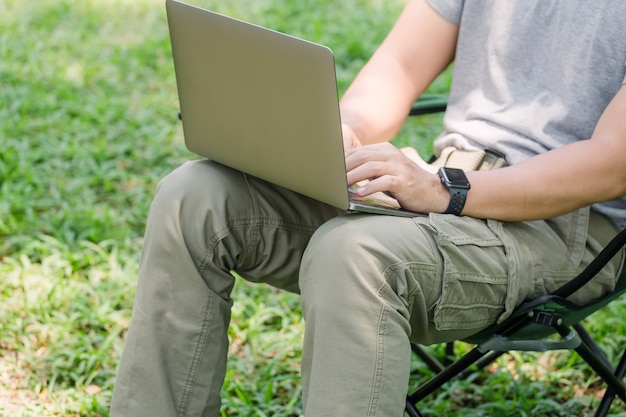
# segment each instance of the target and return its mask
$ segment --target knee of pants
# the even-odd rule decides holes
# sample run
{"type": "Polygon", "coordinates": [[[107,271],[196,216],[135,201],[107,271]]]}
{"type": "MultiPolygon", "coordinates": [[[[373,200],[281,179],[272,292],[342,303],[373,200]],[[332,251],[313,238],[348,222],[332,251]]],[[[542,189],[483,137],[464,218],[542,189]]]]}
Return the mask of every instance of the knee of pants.
{"type": "Polygon", "coordinates": [[[247,195],[247,187],[245,179],[242,173],[219,164],[208,160],[197,160],[184,163],[162,179],[157,186],[155,197],[157,203],[166,202],[183,206],[201,204],[210,210],[210,204],[216,204],[218,209],[233,196],[247,195]]]}
{"type": "Polygon", "coordinates": [[[325,269],[329,274],[348,272],[361,263],[356,262],[357,258],[365,262],[370,259],[372,254],[367,248],[368,233],[359,229],[350,219],[351,215],[347,215],[334,218],[326,222],[318,228],[312,236],[303,255],[300,272],[301,280],[306,281],[308,276],[312,273],[319,273],[325,269]]]}
{"type": "Polygon", "coordinates": [[[338,217],[330,220],[321,226],[312,237],[303,256],[300,269],[300,284],[303,302],[329,304],[326,308],[332,308],[335,304],[332,300],[344,300],[344,305],[365,297],[371,300],[379,300],[378,294],[385,281],[383,275],[380,258],[377,254],[377,245],[368,233],[351,221],[350,215],[338,217]]]}
{"type": "Polygon", "coordinates": [[[249,216],[252,205],[245,177],[239,172],[207,160],[198,160],[184,164],[162,179],[157,188],[154,200],[151,206],[146,234],[148,239],[161,241],[173,245],[177,242],[188,249],[193,259],[199,264],[205,256],[212,243],[220,238],[219,234],[226,230],[230,219],[249,216]]]}

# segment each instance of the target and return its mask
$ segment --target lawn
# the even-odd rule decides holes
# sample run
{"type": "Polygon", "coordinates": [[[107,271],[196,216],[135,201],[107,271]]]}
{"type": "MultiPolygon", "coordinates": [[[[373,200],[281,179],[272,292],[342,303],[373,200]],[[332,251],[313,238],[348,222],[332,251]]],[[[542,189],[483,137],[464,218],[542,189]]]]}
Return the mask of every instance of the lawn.
{"type": "MultiPolygon", "coordinates": [[[[178,104],[163,0],[0,0],[0,241],[0,416],[107,416],[115,374],[131,313],[137,267],[146,215],[157,180],[187,159],[197,158],[186,150],[177,116],[178,104]]],[[[234,296],[231,360],[224,392],[224,416],[296,416],[301,413],[299,379],[300,342],[303,330],[298,297],[238,280],[234,296]]],[[[485,373],[472,377],[474,387],[459,381],[425,403],[426,416],[584,416],[603,387],[583,369],[579,360],[553,353],[524,356],[528,364],[516,367],[507,355],[485,373]]],[[[195,4],[330,46],[336,54],[340,93],[382,39],[405,0],[193,0],[195,4]]],[[[414,145],[425,155],[429,152],[429,141],[439,131],[440,115],[409,122],[395,143],[414,145]]],[[[617,306],[590,321],[594,333],[603,336],[612,354],[626,332],[617,306]]],[[[449,85],[449,72],[433,86],[432,92],[445,92],[449,85]]],[[[626,416],[626,406],[616,401],[613,416],[626,416]]]]}

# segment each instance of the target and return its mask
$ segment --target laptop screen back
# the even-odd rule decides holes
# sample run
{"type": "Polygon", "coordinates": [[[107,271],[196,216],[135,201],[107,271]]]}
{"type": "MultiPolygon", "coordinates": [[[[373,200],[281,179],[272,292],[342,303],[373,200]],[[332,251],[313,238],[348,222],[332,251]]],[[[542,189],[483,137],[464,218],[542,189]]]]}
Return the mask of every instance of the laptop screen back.
{"type": "Polygon", "coordinates": [[[348,208],[347,188],[333,53],[326,47],[172,0],[166,1],[183,127],[186,145],[193,152],[234,168],[340,208],[348,208]]]}

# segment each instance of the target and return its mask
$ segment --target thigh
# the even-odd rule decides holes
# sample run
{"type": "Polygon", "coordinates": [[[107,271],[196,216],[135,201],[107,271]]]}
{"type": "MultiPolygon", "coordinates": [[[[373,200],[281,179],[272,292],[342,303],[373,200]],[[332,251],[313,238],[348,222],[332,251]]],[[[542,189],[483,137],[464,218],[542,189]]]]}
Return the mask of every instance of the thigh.
{"type": "MultiPolygon", "coordinates": [[[[161,182],[152,209],[154,217],[159,219],[158,229],[165,227],[161,219],[168,218],[174,230],[180,228],[181,242],[188,251],[199,272],[209,286],[216,287],[215,278],[216,273],[234,271],[252,282],[265,282],[277,287],[291,291],[298,292],[297,278],[302,254],[311,236],[320,225],[343,211],[283,188],[209,160],[199,160],[184,164],[161,182]]],[[[215,291],[226,296],[229,289],[214,288],[215,291]]]]}
{"type": "MultiPolygon", "coordinates": [[[[512,223],[435,215],[429,219],[429,223],[436,232],[437,247],[441,252],[444,264],[441,279],[441,293],[432,310],[431,321],[424,340],[430,343],[461,339],[489,325],[503,321],[523,302],[550,293],[577,275],[591,261],[616,233],[616,228],[603,216],[585,208],[550,220],[512,223]]],[[[574,294],[569,300],[580,304],[600,296],[613,289],[623,256],[618,256],[581,291],[574,294]]]]}
{"type": "MultiPolygon", "coordinates": [[[[551,262],[545,262],[537,265],[538,273],[537,285],[533,288],[534,292],[527,298],[532,298],[553,292],[574,278],[596,258],[600,252],[618,232],[617,227],[606,217],[592,210],[582,209],[577,212],[545,222],[559,232],[557,236],[561,239],[561,248],[555,249],[555,244],[549,247],[543,246],[545,251],[554,255],[551,262]]],[[[613,290],[616,282],[616,278],[621,268],[623,251],[609,262],[602,270],[597,273],[591,281],[568,298],[574,303],[581,305],[598,298],[613,290]]]]}
{"type": "Polygon", "coordinates": [[[315,234],[304,256],[304,272],[299,279],[308,299],[310,294],[350,306],[355,311],[363,309],[357,296],[382,299],[390,309],[401,314],[405,319],[411,341],[426,344],[441,341],[442,337],[453,339],[476,332],[497,320],[507,312],[506,306],[510,299],[517,300],[516,287],[509,282],[508,265],[512,263],[502,238],[489,222],[472,218],[432,214],[427,217],[406,218],[374,215],[348,215],[335,218],[323,225],[315,234]]]}
{"type": "MultiPolygon", "coordinates": [[[[512,223],[436,214],[408,219],[387,216],[353,215],[341,216],[326,223],[314,236],[308,258],[317,257],[317,267],[326,271],[329,281],[350,277],[334,277],[341,271],[356,271],[353,276],[369,276],[372,288],[381,293],[389,289],[398,296],[397,311],[407,308],[413,341],[426,344],[458,339],[468,336],[508,317],[521,302],[544,294],[558,284],[554,277],[569,279],[597,252],[598,246],[587,232],[589,218],[588,211],[584,210],[548,221],[512,223]]],[[[591,291],[602,292],[611,289],[616,271],[608,271],[607,280],[599,279],[591,291]]],[[[332,281],[323,285],[332,288],[332,281]]]]}
{"type": "Polygon", "coordinates": [[[346,213],[345,211],[251,176],[245,175],[252,210],[245,219],[240,217],[235,227],[231,227],[232,232],[245,241],[245,250],[238,264],[234,269],[239,275],[252,282],[263,282],[293,292],[299,292],[298,277],[302,257],[311,237],[320,226],[330,219],[346,213]]]}
{"type": "Polygon", "coordinates": [[[413,330],[412,341],[423,344],[429,344],[459,339],[470,335],[508,316],[517,304],[521,293],[515,274],[511,274],[511,267],[515,263],[502,232],[501,223],[480,219],[447,215],[433,214],[419,222],[423,231],[434,244],[434,251],[440,261],[435,274],[424,274],[423,270],[416,278],[420,280],[428,279],[435,282],[436,298],[432,300],[417,300],[414,304],[411,319],[413,330]]]}

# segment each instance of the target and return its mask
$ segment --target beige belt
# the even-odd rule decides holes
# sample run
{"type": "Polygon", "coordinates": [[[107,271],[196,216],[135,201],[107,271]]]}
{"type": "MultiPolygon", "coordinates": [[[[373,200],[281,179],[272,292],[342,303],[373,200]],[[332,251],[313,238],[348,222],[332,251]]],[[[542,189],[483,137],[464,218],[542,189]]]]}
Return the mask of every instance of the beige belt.
{"type": "Polygon", "coordinates": [[[498,152],[489,149],[483,150],[461,150],[454,147],[447,147],[442,151],[440,155],[431,165],[439,167],[444,167],[457,168],[466,171],[485,170],[489,170],[503,167],[509,165],[503,155],[498,152]]]}

